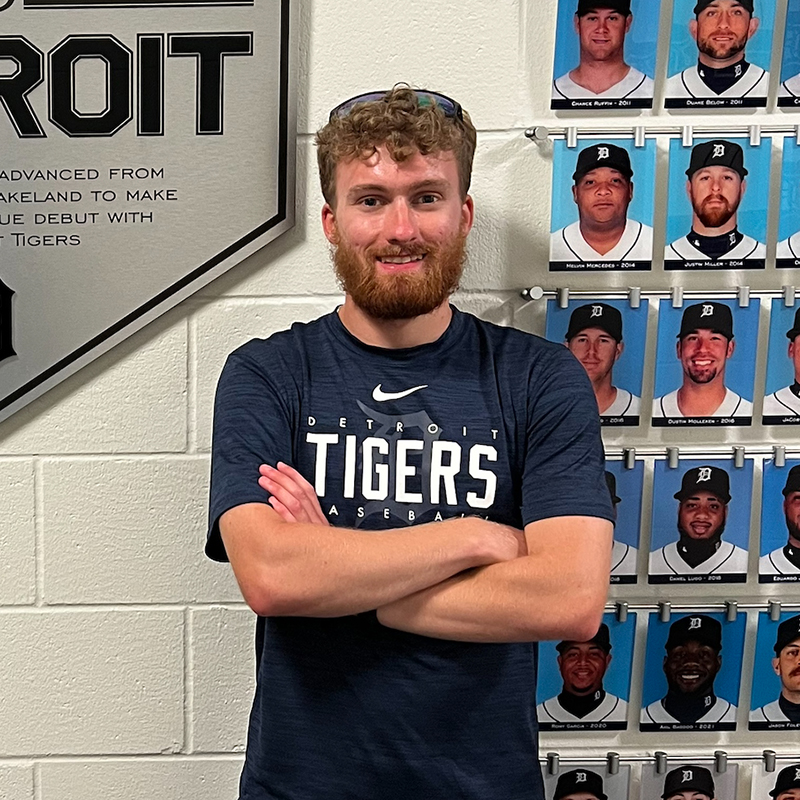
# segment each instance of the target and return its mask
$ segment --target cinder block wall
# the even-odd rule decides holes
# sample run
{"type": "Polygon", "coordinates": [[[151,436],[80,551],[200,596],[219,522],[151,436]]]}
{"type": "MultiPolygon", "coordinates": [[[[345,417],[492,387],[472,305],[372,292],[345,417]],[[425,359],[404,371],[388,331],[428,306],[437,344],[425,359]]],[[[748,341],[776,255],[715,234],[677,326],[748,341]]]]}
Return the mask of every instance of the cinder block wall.
{"type": "Polygon", "coordinates": [[[549,166],[532,155],[522,130],[532,119],[547,116],[556,0],[409,0],[401,7],[386,0],[298,0],[298,195],[296,228],[0,426],[0,745],[0,797],[4,800],[154,800],[220,800],[235,797],[253,682],[253,616],[242,603],[229,567],[208,562],[203,555],[212,398],[216,379],[226,354],[240,343],[330,310],[340,299],[319,222],[321,199],[316,179],[312,135],[333,105],[358,91],[385,88],[400,80],[452,94],[471,112],[481,134],[474,186],[478,215],[461,305],[488,314],[528,284],[546,261],[549,214],[549,166]],[[535,47],[524,44],[536,32],[535,47]]]}

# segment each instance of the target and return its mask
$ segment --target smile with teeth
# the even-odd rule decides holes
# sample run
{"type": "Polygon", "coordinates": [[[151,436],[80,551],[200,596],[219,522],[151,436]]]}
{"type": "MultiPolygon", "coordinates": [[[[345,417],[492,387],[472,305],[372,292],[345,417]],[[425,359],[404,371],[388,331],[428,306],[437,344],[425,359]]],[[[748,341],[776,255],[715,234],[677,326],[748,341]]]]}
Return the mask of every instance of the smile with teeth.
{"type": "Polygon", "coordinates": [[[414,262],[418,262],[424,259],[424,254],[417,254],[419,255],[393,256],[379,256],[378,259],[381,263],[397,265],[402,265],[414,262]]]}

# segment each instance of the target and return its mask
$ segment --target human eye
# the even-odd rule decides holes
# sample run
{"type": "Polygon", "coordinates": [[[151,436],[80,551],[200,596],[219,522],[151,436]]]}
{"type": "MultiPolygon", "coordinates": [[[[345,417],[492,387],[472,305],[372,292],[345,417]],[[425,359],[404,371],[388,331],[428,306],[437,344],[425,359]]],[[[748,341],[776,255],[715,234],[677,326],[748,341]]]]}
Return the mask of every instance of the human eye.
{"type": "Polygon", "coordinates": [[[375,208],[380,205],[380,201],[378,197],[372,195],[368,195],[357,199],[356,204],[357,205],[368,208],[375,208]]]}
{"type": "Polygon", "coordinates": [[[440,199],[439,196],[433,193],[428,192],[420,195],[417,199],[417,203],[424,205],[432,204],[436,203],[440,199]]]}

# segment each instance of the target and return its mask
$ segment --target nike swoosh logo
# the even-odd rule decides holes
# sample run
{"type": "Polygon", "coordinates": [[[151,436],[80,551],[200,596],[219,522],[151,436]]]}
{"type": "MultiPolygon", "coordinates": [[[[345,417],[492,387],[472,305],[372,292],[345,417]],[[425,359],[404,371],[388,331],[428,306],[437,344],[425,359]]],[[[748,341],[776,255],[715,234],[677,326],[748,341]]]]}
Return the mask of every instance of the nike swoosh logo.
{"type": "Polygon", "coordinates": [[[394,392],[394,393],[382,391],[382,384],[378,384],[373,391],[372,396],[375,401],[380,402],[396,400],[403,398],[419,390],[426,388],[429,385],[421,385],[399,392],[394,392]]]}

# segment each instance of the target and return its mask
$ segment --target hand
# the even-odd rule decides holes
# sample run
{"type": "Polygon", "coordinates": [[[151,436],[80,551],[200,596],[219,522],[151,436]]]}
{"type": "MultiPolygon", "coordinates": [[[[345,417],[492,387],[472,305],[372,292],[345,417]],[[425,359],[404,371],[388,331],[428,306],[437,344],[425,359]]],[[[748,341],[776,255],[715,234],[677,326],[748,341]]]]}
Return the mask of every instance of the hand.
{"type": "Polygon", "coordinates": [[[524,531],[506,525],[498,524],[495,527],[499,529],[497,534],[500,534],[500,545],[505,556],[498,560],[510,560],[528,555],[527,541],[525,537],[524,531]]]}
{"type": "Polygon", "coordinates": [[[258,480],[259,486],[272,495],[268,502],[285,522],[303,522],[330,525],[322,510],[314,488],[297,470],[282,462],[278,462],[277,467],[264,464],[259,467],[260,476],[258,480]]]}

